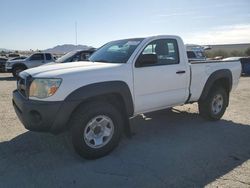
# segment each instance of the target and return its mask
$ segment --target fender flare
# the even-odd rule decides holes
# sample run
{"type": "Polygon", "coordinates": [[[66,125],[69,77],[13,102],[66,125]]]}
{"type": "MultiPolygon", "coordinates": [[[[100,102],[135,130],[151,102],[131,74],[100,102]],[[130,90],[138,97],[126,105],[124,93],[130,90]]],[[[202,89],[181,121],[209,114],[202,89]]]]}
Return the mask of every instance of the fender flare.
{"type": "Polygon", "coordinates": [[[123,81],[106,81],[108,82],[103,82],[95,83],[84,86],[77,89],[71,93],[65,98],[65,102],[74,101],[79,101],[81,102],[90,98],[108,94],[117,94],[121,96],[123,100],[125,107],[126,110],[129,117],[133,116],[134,110],[134,108],[132,96],[129,88],[127,84],[123,81]]]}
{"type": "Polygon", "coordinates": [[[200,100],[204,100],[207,96],[208,95],[210,90],[214,85],[214,84],[217,80],[226,78],[228,81],[229,86],[228,84],[229,93],[231,91],[232,87],[232,74],[230,70],[226,69],[221,69],[223,70],[218,70],[212,73],[207,80],[205,85],[204,86],[202,93],[199,99],[200,100]]]}

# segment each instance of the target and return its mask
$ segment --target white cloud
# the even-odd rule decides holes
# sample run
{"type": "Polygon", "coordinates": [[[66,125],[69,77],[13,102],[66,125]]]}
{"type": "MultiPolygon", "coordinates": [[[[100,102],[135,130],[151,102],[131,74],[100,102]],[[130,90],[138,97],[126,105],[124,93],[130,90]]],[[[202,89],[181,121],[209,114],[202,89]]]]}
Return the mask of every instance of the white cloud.
{"type": "Polygon", "coordinates": [[[210,30],[203,32],[199,32],[191,34],[184,36],[184,42],[187,43],[206,44],[229,44],[246,43],[250,43],[250,24],[242,24],[238,25],[234,25],[219,27],[210,29],[210,30]]]}

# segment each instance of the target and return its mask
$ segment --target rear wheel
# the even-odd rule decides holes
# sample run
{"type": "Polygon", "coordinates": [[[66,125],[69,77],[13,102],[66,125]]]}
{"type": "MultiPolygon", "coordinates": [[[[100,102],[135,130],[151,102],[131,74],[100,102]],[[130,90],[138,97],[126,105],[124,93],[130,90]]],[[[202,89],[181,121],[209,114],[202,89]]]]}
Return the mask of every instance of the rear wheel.
{"type": "Polygon", "coordinates": [[[23,66],[17,66],[13,68],[12,73],[15,78],[19,75],[19,73],[25,70],[26,68],[23,66]]]}
{"type": "Polygon", "coordinates": [[[71,128],[72,140],[75,151],[81,156],[88,159],[93,159],[101,157],[106,155],[114,149],[118,145],[121,135],[123,122],[122,117],[119,111],[112,105],[108,103],[104,102],[90,102],[92,103],[85,104],[78,109],[75,113],[72,118],[71,124],[71,128]]]}
{"type": "Polygon", "coordinates": [[[227,107],[228,102],[229,98],[228,94],[224,88],[220,87],[213,87],[205,100],[199,101],[199,111],[201,116],[207,119],[212,120],[219,120],[224,114],[227,107]]]}

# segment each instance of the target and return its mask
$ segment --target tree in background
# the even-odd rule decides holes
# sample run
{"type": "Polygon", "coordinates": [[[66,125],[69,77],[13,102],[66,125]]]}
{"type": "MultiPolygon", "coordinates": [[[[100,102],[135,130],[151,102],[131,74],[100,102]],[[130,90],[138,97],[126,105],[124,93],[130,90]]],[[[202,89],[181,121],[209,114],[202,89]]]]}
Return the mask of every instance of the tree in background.
{"type": "Polygon", "coordinates": [[[229,55],[226,51],[222,50],[218,50],[216,51],[206,51],[205,53],[206,57],[211,58],[213,58],[217,56],[222,56],[224,58],[229,57],[229,55]]]}
{"type": "Polygon", "coordinates": [[[250,47],[246,49],[245,54],[246,56],[250,56],[250,47]]]}
{"type": "Polygon", "coordinates": [[[206,51],[205,53],[206,57],[211,58],[213,58],[218,56],[222,56],[223,58],[232,57],[239,57],[250,56],[250,48],[246,48],[248,49],[244,52],[244,51],[235,50],[231,51],[218,50],[214,51],[206,51]]]}
{"type": "Polygon", "coordinates": [[[230,56],[235,57],[239,57],[244,56],[244,53],[240,51],[235,50],[230,52],[230,56]]]}

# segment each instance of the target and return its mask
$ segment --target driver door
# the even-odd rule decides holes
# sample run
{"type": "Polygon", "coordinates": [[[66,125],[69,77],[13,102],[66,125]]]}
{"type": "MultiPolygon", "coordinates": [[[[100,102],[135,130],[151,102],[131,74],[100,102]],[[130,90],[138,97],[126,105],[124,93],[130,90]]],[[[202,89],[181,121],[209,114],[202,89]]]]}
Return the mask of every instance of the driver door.
{"type": "Polygon", "coordinates": [[[184,103],[188,96],[188,91],[189,77],[187,67],[185,62],[180,62],[178,44],[175,39],[159,39],[151,42],[146,46],[140,55],[147,54],[155,54],[157,57],[156,63],[151,65],[149,64],[144,65],[138,67],[135,62],[134,73],[134,86],[135,108],[135,113],[140,113],[152,111],[184,103]]]}
{"type": "Polygon", "coordinates": [[[37,54],[33,54],[29,59],[27,62],[28,68],[31,68],[39,66],[44,64],[45,63],[44,54],[38,53],[37,54]]]}

